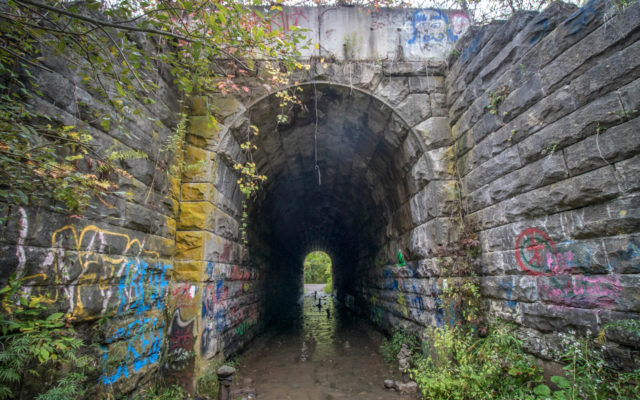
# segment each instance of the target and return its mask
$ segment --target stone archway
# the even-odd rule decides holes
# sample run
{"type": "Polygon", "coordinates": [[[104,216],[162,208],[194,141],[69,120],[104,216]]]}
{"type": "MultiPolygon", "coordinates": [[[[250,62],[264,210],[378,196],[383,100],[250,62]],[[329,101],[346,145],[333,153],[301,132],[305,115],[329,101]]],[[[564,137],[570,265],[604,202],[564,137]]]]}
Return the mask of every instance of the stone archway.
{"type": "MultiPolygon", "coordinates": [[[[432,117],[431,110],[417,104],[409,118],[405,117],[412,95],[408,89],[409,78],[402,76],[397,79],[383,78],[379,84],[384,90],[373,92],[339,82],[307,81],[301,84],[301,104],[288,111],[286,123],[277,123],[276,117],[281,111],[273,94],[268,94],[244,107],[232,107],[237,113],[229,115],[219,136],[201,121],[204,117],[194,115],[186,152],[186,163],[202,160],[183,177],[176,241],[176,285],[194,285],[198,287],[192,302],[179,307],[195,319],[196,376],[202,373],[211,359],[233,353],[252,338],[260,325],[291,308],[301,290],[302,259],[311,248],[322,247],[334,258],[334,283],[339,299],[351,307],[368,315],[383,328],[390,328],[397,316],[408,313],[408,308],[394,312],[395,299],[379,300],[378,288],[373,283],[382,266],[395,263],[399,252],[406,259],[416,261],[428,256],[428,250],[444,243],[453,227],[447,217],[451,210],[456,190],[446,137],[450,133],[444,117],[432,117]],[[250,124],[260,129],[253,157],[259,171],[268,176],[268,180],[248,209],[248,246],[244,246],[239,238],[242,199],[231,160],[243,160],[240,147],[250,124]]],[[[423,305],[419,312],[424,321],[435,318],[435,308],[428,310],[423,305]]],[[[417,93],[421,100],[429,99],[430,93],[417,93]]],[[[195,101],[194,114],[203,111],[195,101]]]]}

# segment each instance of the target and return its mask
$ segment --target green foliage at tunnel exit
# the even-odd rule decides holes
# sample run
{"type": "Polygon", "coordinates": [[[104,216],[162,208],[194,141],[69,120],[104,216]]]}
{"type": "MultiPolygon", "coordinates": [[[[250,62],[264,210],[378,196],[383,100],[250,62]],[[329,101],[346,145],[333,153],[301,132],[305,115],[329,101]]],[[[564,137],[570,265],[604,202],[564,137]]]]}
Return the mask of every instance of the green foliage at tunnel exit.
{"type": "Polygon", "coordinates": [[[304,261],[304,284],[317,284],[328,283],[332,280],[331,270],[332,266],[331,259],[327,253],[320,251],[315,251],[308,254],[304,261]]]}

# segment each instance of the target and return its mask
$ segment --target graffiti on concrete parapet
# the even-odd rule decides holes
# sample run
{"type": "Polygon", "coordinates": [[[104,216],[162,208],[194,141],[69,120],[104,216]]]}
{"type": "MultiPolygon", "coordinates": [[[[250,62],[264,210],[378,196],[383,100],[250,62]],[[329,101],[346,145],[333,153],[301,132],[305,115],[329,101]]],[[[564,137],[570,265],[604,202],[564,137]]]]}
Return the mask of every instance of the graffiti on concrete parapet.
{"type": "Polygon", "coordinates": [[[407,42],[410,45],[418,45],[427,46],[430,44],[434,44],[457,41],[460,35],[465,32],[469,24],[469,18],[462,12],[454,13],[449,16],[441,10],[426,9],[415,11],[411,17],[411,36],[407,42]]]}

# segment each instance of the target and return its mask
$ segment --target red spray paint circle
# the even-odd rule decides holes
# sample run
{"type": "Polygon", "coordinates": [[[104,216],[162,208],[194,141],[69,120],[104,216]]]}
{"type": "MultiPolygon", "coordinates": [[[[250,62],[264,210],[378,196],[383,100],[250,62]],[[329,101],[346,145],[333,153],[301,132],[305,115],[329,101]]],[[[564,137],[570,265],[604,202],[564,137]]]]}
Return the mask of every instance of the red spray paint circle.
{"type": "Polygon", "coordinates": [[[547,263],[548,253],[555,257],[556,251],[555,243],[542,231],[536,228],[528,228],[519,235],[516,241],[515,250],[518,263],[522,269],[531,275],[552,275],[547,263]]]}

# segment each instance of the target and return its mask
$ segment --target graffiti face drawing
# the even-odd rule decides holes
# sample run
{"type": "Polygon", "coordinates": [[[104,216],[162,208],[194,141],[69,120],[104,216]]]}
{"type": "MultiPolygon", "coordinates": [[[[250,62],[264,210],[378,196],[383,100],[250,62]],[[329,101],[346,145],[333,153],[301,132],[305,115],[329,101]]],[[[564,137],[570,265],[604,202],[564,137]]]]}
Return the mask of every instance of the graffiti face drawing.
{"type": "Polygon", "coordinates": [[[407,42],[411,44],[417,43],[421,44],[438,43],[445,41],[447,37],[447,27],[448,23],[446,15],[440,11],[434,10],[425,10],[415,12],[412,17],[413,33],[413,37],[407,42]]]}

